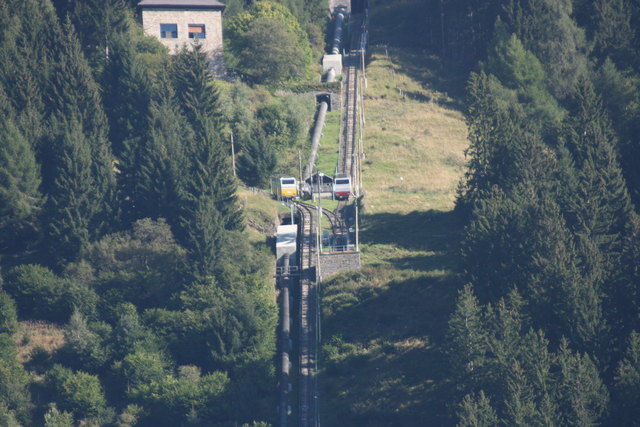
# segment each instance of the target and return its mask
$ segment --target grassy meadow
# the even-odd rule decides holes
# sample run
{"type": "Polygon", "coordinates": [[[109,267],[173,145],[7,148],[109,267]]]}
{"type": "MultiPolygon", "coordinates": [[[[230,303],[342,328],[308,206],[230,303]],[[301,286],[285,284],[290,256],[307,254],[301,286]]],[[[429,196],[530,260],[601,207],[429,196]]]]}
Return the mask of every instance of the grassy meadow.
{"type": "MultiPolygon", "coordinates": [[[[320,376],[321,422],[331,426],[404,426],[449,424],[450,409],[444,397],[450,393],[443,350],[440,346],[460,283],[457,277],[458,242],[461,235],[461,222],[453,211],[457,187],[465,167],[466,129],[457,94],[464,85],[464,79],[455,79],[456,73],[414,46],[408,46],[395,38],[396,45],[379,43],[371,48],[366,71],[367,85],[364,95],[365,112],[363,178],[364,196],[361,203],[361,248],[363,264],[362,271],[342,274],[322,284],[322,334],[320,376]]],[[[380,40],[386,30],[376,18],[376,2],[372,6],[372,40],[380,40]]]]}

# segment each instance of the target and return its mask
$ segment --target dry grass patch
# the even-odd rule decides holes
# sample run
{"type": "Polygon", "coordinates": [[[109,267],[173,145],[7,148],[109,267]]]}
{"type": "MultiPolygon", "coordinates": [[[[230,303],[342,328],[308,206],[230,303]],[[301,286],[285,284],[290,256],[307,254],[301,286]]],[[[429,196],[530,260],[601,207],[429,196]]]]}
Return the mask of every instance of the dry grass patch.
{"type": "MultiPolygon", "coordinates": [[[[368,86],[364,105],[366,117],[364,147],[366,158],[363,163],[363,183],[366,194],[364,207],[366,214],[385,212],[405,213],[415,210],[449,210],[453,208],[456,187],[464,172],[465,162],[464,151],[468,144],[466,127],[463,115],[458,111],[437,101],[446,98],[445,94],[440,95],[426,83],[417,80],[397,67],[392,67],[384,53],[373,53],[368,70],[368,86]]],[[[407,50],[397,49],[397,54],[402,56],[407,50]]],[[[389,47],[387,51],[394,53],[397,48],[389,47]]],[[[428,74],[424,72],[422,77],[427,78],[428,74]]]]}
{"type": "Polygon", "coordinates": [[[18,352],[18,360],[22,363],[28,362],[31,358],[32,353],[34,349],[39,348],[46,350],[49,354],[53,353],[65,344],[63,328],[53,323],[44,321],[24,321],[20,323],[20,330],[13,336],[16,343],[18,352]]]}

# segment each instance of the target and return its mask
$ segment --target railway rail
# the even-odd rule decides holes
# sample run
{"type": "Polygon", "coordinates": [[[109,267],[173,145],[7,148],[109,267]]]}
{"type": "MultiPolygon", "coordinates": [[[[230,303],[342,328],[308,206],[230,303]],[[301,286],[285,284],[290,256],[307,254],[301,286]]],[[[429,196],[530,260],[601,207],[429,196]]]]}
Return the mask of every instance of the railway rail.
{"type": "Polygon", "coordinates": [[[315,231],[317,218],[315,207],[302,203],[295,203],[299,216],[300,231],[299,235],[298,250],[300,258],[299,315],[299,342],[298,346],[299,352],[299,388],[298,392],[299,410],[299,427],[317,426],[317,410],[315,377],[317,358],[316,322],[317,310],[316,279],[317,235],[315,231]]]}
{"type": "MultiPolygon", "coordinates": [[[[297,211],[299,228],[297,249],[299,268],[297,340],[297,368],[298,377],[297,422],[300,427],[320,427],[316,374],[317,372],[318,349],[320,334],[319,303],[317,278],[320,246],[319,223],[321,219],[317,206],[294,202],[297,211]]],[[[358,159],[353,155],[357,152],[355,141],[358,106],[358,72],[360,56],[362,17],[351,15],[349,26],[350,39],[343,60],[343,73],[342,96],[344,100],[339,149],[339,158],[336,173],[350,175],[352,184],[359,182],[358,171],[358,159]]],[[[349,228],[344,218],[349,210],[349,200],[340,202],[335,212],[322,207],[321,212],[329,221],[334,242],[346,241],[348,248],[349,228]]],[[[280,425],[286,425],[286,417],[282,416],[280,425]]],[[[286,390],[282,389],[282,395],[286,397],[286,390]]],[[[310,159],[310,164],[315,161],[315,156],[310,159]]],[[[285,409],[283,404],[281,414],[285,409]]]]}

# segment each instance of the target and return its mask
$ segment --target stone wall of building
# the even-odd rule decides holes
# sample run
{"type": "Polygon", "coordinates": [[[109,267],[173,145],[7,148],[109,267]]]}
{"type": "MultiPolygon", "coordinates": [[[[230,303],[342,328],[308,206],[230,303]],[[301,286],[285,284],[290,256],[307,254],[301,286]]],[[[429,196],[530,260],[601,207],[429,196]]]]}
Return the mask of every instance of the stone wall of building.
{"type": "Polygon", "coordinates": [[[360,252],[337,252],[333,253],[320,254],[320,278],[322,281],[326,280],[333,275],[343,271],[352,271],[360,269],[361,265],[360,256],[360,252]]]}
{"type": "Polygon", "coordinates": [[[224,72],[222,22],[222,12],[218,10],[188,10],[168,8],[151,8],[142,10],[142,18],[144,30],[146,34],[157,38],[173,54],[185,45],[190,46],[195,43],[203,44],[203,49],[210,55],[212,62],[212,68],[216,76],[224,72]],[[205,25],[205,31],[206,37],[202,39],[193,39],[188,37],[188,28],[189,24],[200,25],[205,25]],[[177,38],[161,38],[160,24],[177,24],[177,38]]]}

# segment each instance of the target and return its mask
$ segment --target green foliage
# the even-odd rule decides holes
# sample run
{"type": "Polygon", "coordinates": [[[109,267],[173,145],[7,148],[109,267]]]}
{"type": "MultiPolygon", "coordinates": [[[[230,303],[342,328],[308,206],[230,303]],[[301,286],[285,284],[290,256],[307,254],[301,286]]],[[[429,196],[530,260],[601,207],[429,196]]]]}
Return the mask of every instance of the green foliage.
{"type": "Polygon", "coordinates": [[[149,72],[144,66],[131,41],[118,38],[113,43],[102,79],[104,106],[110,125],[109,137],[112,143],[113,151],[118,160],[118,176],[119,198],[123,206],[123,215],[128,222],[136,218],[135,204],[138,200],[136,192],[136,176],[139,166],[139,153],[149,129],[148,122],[152,91],[152,84],[149,72]]]}
{"type": "Polygon", "coordinates": [[[62,265],[66,262],[76,261],[80,251],[89,242],[90,234],[90,222],[97,212],[98,208],[96,200],[89,143],[82,131],[82,126],[77,117],[73,117],[69,122],[61,122],[62,134],[60,139],[54,142],[56,151],[51,166],[54,170],[55,176],[48,192],[46,210],[49,220],[46,224],[45,230],[49,244],[49,250],[51,257],[58,265],[62,265]]]}
{"type": "Polygon", "coordinates": [[[251,361],[269,359],[274,352],[276,315],[275,307],[264,291],[265,282],[256,282],[258,286],[246,288],[240,284],[232,284],[231,288],[223,290],[213,282],[207,282],[200,284],[194,284],[179,296],[184,310],[179,311],[157,310],[150,310],[145,313],[146,321],[159,331],[159,335],[169,343],[173,357],[179,364],[194,364],[212,369],[238,367],[251,361]]]}
{"type": "Polygon", "coordinates": [[[192,366],[180,366],[179,376],[167,376],[163,379],[142,385],[133,392],[135,397],[150,411],[144,422],[152,425],[163,426],[170,426],[190,424],[205,425],[216,421],[220,418],[224,419],[224,409],[221,405],[221,401],[229,382],[227,375],[221,372],[215,372],[201,376],[199,368],[192,366]]]}
{"type": "Polygon", "coordinates": [[[530,51],[526,50],[515,34],[508,35],[505,29],[499,20],[496,25],[496,39],[493,49],[488,56],[487,71],[497,76],[503,85],[517,91],[519,98],[530,117],[538,123],[540,127],[558,127],[564,115],[563,111],[555,100],[546,89],[547,80],[541,63],[530,51]]]}
{"type": "Polygon", "coordinates": [[[135,395],[138,389],[152,383],[160,383],[170,374],[170,366],[164,354],[145,349],[141,346],[137,346],[134,351],[126,355],[119,366],[119,369],[123,379],[127,385],[127,391],[135,395]]]}
{"type": "Polygon", "coordinates": [[[269,183],[270,178],[276,169],[278,164],[277,150],[269,139],[260,137],[263,133],[259,132],[254,134],[253,138],[243,145],[243,150],[237,161],[238,176],[249,186],[265,188],[269,183]]]}
{"type": "Polygon", "coordinates": [[[72,411],[77,417],[88,417],[100,415],[106,408],[106,400],[98,377],[79,371],[75,372],[56,364],[49,372],[47,376],[48,384],[54,394],[56,402],[61,409],[72,411]]]}
{"type": "Polygon", "coordinates": [[[579,80],[585,77],[588,71],[587,61],[588,49],[584,30],[578,27],[572,17],[573,9],[571,0],[545,0],[541,1],[528,0],[521,2],[512,2],[506,8],[506,22],[528,50],[532,52],[541,62],[545,69],[548,80],[547,85],[552,94],[559,99],[563,99],[574,92],[579,80]]]}
{"type": "Polygon", "coordinates": [[[562,397],[560,401],[560,411],[564,412],[566,422],[573,425],[590,426],[597,425],[605,411],[609,402],[609,394],[598,373],[595,365],[587,354],[581,355],[570,351],[567,346],[567,342],[563,341],[559,350],[558,361],[561,371],[561,377],[559,381],[560,393],[562,397]]]}
{"type": "Polygon", "coordinates": [[[29,377],[23,366],[17,359],[17,351],[16,346],[11,336],[5,333],[0,333],[0,410],[6,409],[6,421],[8,425],[17,425],[16,420],[25,425],[30,425],[30,411],[32,407],[30,396],[28,388],[29,382],[29,377]]]}
{"type": "Polygon", "coordinates": [[[8,272],[4,287],[9,294],[13,296],[17,304],[19,314],[23,317],[32,317],[56,321],[65,320],[70,316],[73,309],[69,304],[66,294],[68,286],[68,282],[57,275],[47,268],[37,265],[26,264],[15,267],[8,272]]]}
{"type": "MultiPolygon", "coordinates": [[[[66,6],[76,29],[84,51],[91,66],[98,73],[103,70],[113,53],[117,38],[123,35],[130,36],[129,28],[133,22],[133,15],[131,9],[126,5],[125,0],[92,0],[86,1],[70,0],[66,6]]],[[[59,16],[65,16],[62,12],[59,16]]]]}
{"type": "MultiPolygon", "coordinates": [[[[92,180],[87,184],[93,192],[92,199],[93,211],[85,219],[90,222],[91,237],[99,235],[105,228],[115,205],[115,178],[111,148],[108,139],[108,127],[107,118],[104,112],[98,86],[93,77],[89,66],[82,52],[72,24],[68,20],[63,30],[62,41],[56,50],[59,60],[52,74],[51,103],[50,108],[53,118],[52,150],[59,156],[63,153],[74,158],[79,155],[83,156],[81,174],[90,174],[92,180]],[[82,154],[72,155],[68,145],[79,146],[82,154]]],[[[45,168],[48,173],[42,174],[46,184],[54,183],[61,176],[65,180],[65,171],[59,171],[59,167],[51,169],[45,168]]],[[[60,197],[60,188],[54,187],[51,191],[53,196],[60,197]]],[[[78,195],[81,203],[88,203],[83,201],[84,197],[78,195]]],[[[60,165],[60,159],[55,165],[60,165]]]]}
{"type": "Polygon", "coordinates": [[[17,311],[15,302],[5,291],[0,291],[0,333],[13,334],[17,332],[19,325],[17,318],[17,311]]]}
{"type": "Polygon", "coordinates": [[[41,182],[39,169],[36,162],[34,151],[29,143],[8,117],[3,117],[0,127],[0,232],[1,236],[0,243],[4,251],[14,252],[16,248],[23,248],[27,245],[18,243],[24,240],[33,240],[33,235],[39,228],[37,217],[41,208],[43,199],[39,189],[41,182]]]}
{"type": "MultiPolygon", "coordinates": [[[[477,382],[486,362],[487,342],[487,332],[483,325],[481,311],[479,304],[471,286],[467,285],[459,292],[455,310],[450,318],[448,326],[448,342],[449,348],[448,353],[451,360],[452,373],[461,379],[460,383],[472,385],[477,382]]],[[[471,400],[466,403],[471,405],[471,400]]]]}
{"type": "Polygon", "coordinates": [[[96,285],[108,295],[103,295],[112,305],[112,310],[119,302],[131,301],[144,306],[164,305],[171,294],[180,289],[183,280],[181,272],[185,257],[185,251],[175,241],[169,227],[164,220],[143,219],[134,223],[131,231],[112,234],[87,247],[83,256],[93,267],[98,276],[96,285]]]}
{"type": "Polygon", "coordinates": [[[484,391],[480,391],[479,396],[471,395],[466,395],[462,402],[460,403],[458,411],[458,427],[488,427],[497,425],[499,422],[495,411],[491,406],[489,398],[485,395],[484,391]]]}
{"type": "Polygon", "coordinates": [[[628,346],[625,354],[625,358],[618,363],[614,380],[614,388],[615,404],[614,419],[621,424],[629,424],[634,422],[638,419],[640,408],[638,404],[640,397],[640,335],[633,330],[628,339],[628,346]]]}
{"type": "Polygon", "coordinates": [[[243,42],[238,53],[239,59],[238,67],[255,81],[267,84],[275,84],[291,80],[300,80],[306,77],[309,72],[309,62],[303,45],[299,44],[295,34],[285,26],[283,21],[274,18],[258,17],[252,24],[249,30],[243,34],[243,42]]]}
{"type": "Polygon", "coordinates": [[[189,168],[188,157],[188,147],[194,138],[193,130],[182,113],[172,90],[167,81],[167,87],[166,93],[161,93],[158,99],[152,101],[150,108],[149,128],[145,139],[138,153],[137,164],[138,168],[135,173],[135,182],[133,204],[134,216],[141,218],[165,218],[175,228],[179,222],[179,207],[187,176],[184,171],[189,168]]]}
{"type": "Polygon", "coordinates": [[[250,9],[231,18],[227,23],[225,29],[227,40],[228,61],[232,67],[236,66],[255,81],[270,84],[278,83],[283,81],[309,78],[311,71],[312,55],[307,34],[302,29],[298,21],[284,6],[268,1],[254,2],[250,9]]]}
{"type": "Polygon", "coordinates": [[[63,411],[59,411],[55,403],[51,403],[47,412],[44,416],[44,427],[73,427],[74,423],[73,415],[69,412],[63,411]]]}
{"type": "MultiPolygon", "coordinates": [[[[65,343],[63,351],[69,354],[69,357],[74,360],[77,367],[87,371],[94,372],[102,368],[109,358],[110,354],[110,350],[105,344],[106,339],[94,331],[104,325],[90,325],[82,314],[75,310],[69,320],[69,322],[64,331],[65,343]]],[[[108,326],[106,330],[111,330],[108,326]]]]}
{"type": "Polygon", "coordinates": [[[174,58],[172,64],[172,76],[176,95],[183,112],[199,138],[203,138],[208,124],[219,125],[221,114],[219,103],[219,90],[212,77],[210,66],[210,59],[201,44],[196,44],[192,49],[182,48],[174,58]]]}

